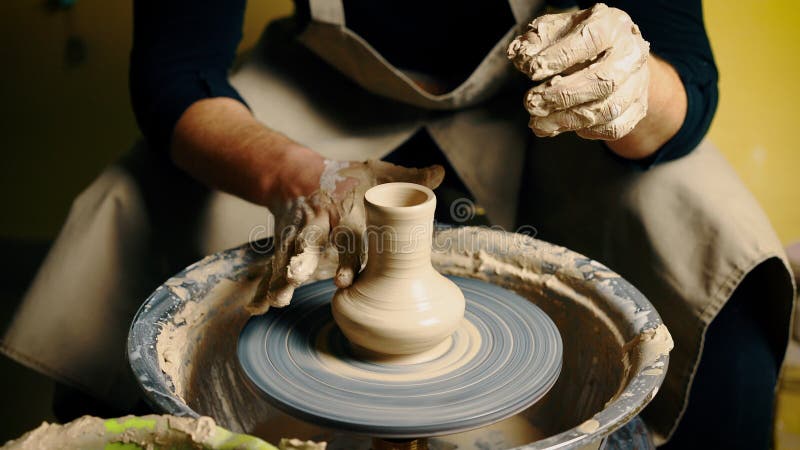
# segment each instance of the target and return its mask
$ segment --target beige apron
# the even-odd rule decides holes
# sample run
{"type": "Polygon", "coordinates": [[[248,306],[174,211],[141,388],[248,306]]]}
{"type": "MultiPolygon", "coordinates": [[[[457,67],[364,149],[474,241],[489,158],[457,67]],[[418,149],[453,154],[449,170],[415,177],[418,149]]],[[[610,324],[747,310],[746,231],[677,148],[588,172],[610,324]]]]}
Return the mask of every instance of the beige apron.
{"type": "MultiPolygon", "coordinates": [[[[508,228],[517,223],[536,226],[542,239],[561,243],[609,265],[636,285],[657,307],[676,341],[665,385],[644,415],[660,439],[671,433],[682,413],[707,326],[746,275],[754,278],[764,294],[759,300],[775,334],[770,337],[776,352],[784,352],[793,304],[793,285],[781,247],[765,215],[718,152],[706,141],[688,157],[644,171],[611,156],[601,143],[582,140],[572,135],[549,139],[532,139],[519,95],[508,96],[502,88],[516,76],[505,58],[505,45],[516,30],[510,30],[465,82],[450,94],[435,96],[420,90],[407,74],[392,66],[362,39],[345,27],[341,0],[311,0],[312,23],[295,40],[290,22],[273,23],[250,59],[232,80],[262,122],[328,157],[349,160],[382,157],[423,127],[429,132],[493,222],[508,228]]],[[[76,200],[65,225],[2,342],[3,352],[23,363],[124,408],[135,399],[124,356],[125,336],[134,310],[159,283],[196,257],[266,235],[266,210],[218,192],[207,192],[153,155],[137,147],[126,160],[108,169],[76,200]]],[[[510,1],[516,22],[524,23],[538,10],[539,1],[510,1]]]]}

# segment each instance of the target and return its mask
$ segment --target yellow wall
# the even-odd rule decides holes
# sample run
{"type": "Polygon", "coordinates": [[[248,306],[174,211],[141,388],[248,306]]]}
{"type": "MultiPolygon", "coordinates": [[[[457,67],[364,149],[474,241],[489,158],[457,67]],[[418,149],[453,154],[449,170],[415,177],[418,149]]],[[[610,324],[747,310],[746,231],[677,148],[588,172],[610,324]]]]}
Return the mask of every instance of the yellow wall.
{"type": "Polygon", "coordinates": [[[766,211],[782,240],[786,243],[800,239],[800,155],[798,137],[800,133],[800,115],[796,109],[800,104],[800,89],[797,84],[800,70],[800,9],[794,0],[712,0],[705,3],[706,22],[720,72],[720,105],[710,132],[711,139],[719,146],[766,211]]]}
{"type": "MultiPolygon", "coordinates": [[[[40,0],[5,0],[0,3],[0,62],[0,96],[4,103],[0,126],[0,146],[6,159],[0,166],[0,203],[4,208],[0,225],[0,237],[52,238],[58,230],[72,199],[104,167],[126,150],[138,135],[130,109],[127,92],[127,63],[131,30],[131,1],[78,0],[71,13],[46,13],[40,0]],[[69,34],[79,35],[87,42],[88,58],[84,65],[72,68],[64,65],[64,44],[69,34]]],[[[800,31],[797,27],[800,11],[790,0],[710,0],[705,2],[706,19],[721,74],[721,104],[710,135],[723,151],[766,210],[784,242],[800,238],[800,183],[796,180],[800,169],[800,155],[793,140],[798,127],[792,106],[800,103],[800,91],[794,82],[800,67],[800,31]]],[[[252,46],[268,18],[291,12],[291,1],[250,0],[241,49],[252,46]]]]}

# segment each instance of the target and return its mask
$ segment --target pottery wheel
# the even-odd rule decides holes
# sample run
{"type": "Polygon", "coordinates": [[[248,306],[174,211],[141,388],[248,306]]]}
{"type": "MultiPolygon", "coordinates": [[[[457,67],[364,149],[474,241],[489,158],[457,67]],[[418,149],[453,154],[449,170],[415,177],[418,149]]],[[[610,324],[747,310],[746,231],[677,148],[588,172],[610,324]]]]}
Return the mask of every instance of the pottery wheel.
{"type": "Polygon", "coordinates": [[[354,350],[333,321],[329,302],[337,289],[329,279],[296,289],[291,305],[251,319],[240,334],[237,352],[240,364],[250,381],[277,407],[297,417],[323,426],[377,437],[410,438],[449,434],[490,424],[526,409],[544,396],[556,381],[561,369],[562,343],[557,327],[542,310],[515,293],[488,283],[472,279],[450,277],[462,290],[466,299],[465,319],[438,355],[426,362],[404,363],[373,360],[354,350]]]}

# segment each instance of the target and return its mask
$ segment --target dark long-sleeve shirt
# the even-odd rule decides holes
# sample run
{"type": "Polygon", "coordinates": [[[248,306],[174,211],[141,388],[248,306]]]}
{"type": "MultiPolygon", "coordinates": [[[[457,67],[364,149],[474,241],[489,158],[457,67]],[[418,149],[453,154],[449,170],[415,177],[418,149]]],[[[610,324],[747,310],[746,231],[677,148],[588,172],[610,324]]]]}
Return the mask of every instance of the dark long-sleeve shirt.
{"type": "MultiPolygon", "coordinates": [[[[174,126],[184,111],[197,100],[213,97],[229,97],[245,102],[228,81],[228,72],[234,60],[237,46],[240,40],[246,0],[134,0],[134,42],[131,54],[130,87],[133,108],[141,130],[151,146],[157,149],[168,148],[174,126]]],[[[348,27],[363,37],[396,66],[430,74],[452,83],[465,79],[489,50],[515,22],[507,3],[490,0],[450,0],[434,2],[415,0],[344,0],[348,27]]],[[[717,83],[718,75],[703,22],[701,0],[644,1],[638,0],[608,0],[606,4],[627,11],[651,45],[651,51],[670,63],[677,71],[685,87],[688,102],[687,115],[678,133],[650,159],[649,163],[668,161],[689,153],[705,135],[715,112],[718,98],[717,83]]],[[[309,20],[308,5],[304,0],[296,2],[296,15],[301,22],[309,20]]],[[[549,0],[560,7],[569,5],[571,0],[549,0]]],[[[578,1],[582,9],[596,2],[578,1]]]]}

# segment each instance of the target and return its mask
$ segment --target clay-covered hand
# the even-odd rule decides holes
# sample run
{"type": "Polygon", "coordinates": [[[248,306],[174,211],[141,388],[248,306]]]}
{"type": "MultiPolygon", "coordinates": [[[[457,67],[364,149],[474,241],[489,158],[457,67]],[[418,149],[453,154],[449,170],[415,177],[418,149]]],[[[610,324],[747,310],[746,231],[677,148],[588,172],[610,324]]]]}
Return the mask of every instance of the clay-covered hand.
{"type": "Polygon", "coordinates": [[[363,200],[365,192],[374,185],[392,182],[409,182],[424,185],[434,190],[444,178],[444,168],[436,165],[421,169],[404,167],[381,161],[351,162],[325,160],[325,170],[321,175],[319,189],[309,196],[292,199],[273,213],[276,217],[276,248],[271,264],[256,290],[254,297],[246,308],[252,314],[263,314],[270,306],[281,307],[288,305],[291,300],[294,289],[310,279],[324,254],[332,245],[338,254],[338,266],[334,280],[336,285],[341,288],[350,286],[361,268],[365,253],[363,238],[366,222],[363,200]]]}
{"type": "Polygon", "coordinates": [[[524,101],[525,107],[531,115],[529,126],[538,137],[554,136],[566,131],[576,131],[579,136],[589,139],[616,140],[628,134],[647,113],[649,74],[648,66],[649,44],[642,37],[638,27],[624,11],[598,3],[590,9],[540,16],[529,24],[527,32],[515,38],[508,48],[508,56],[519,70],[535,81],[547,80],[528,91],[524,101]]]}

